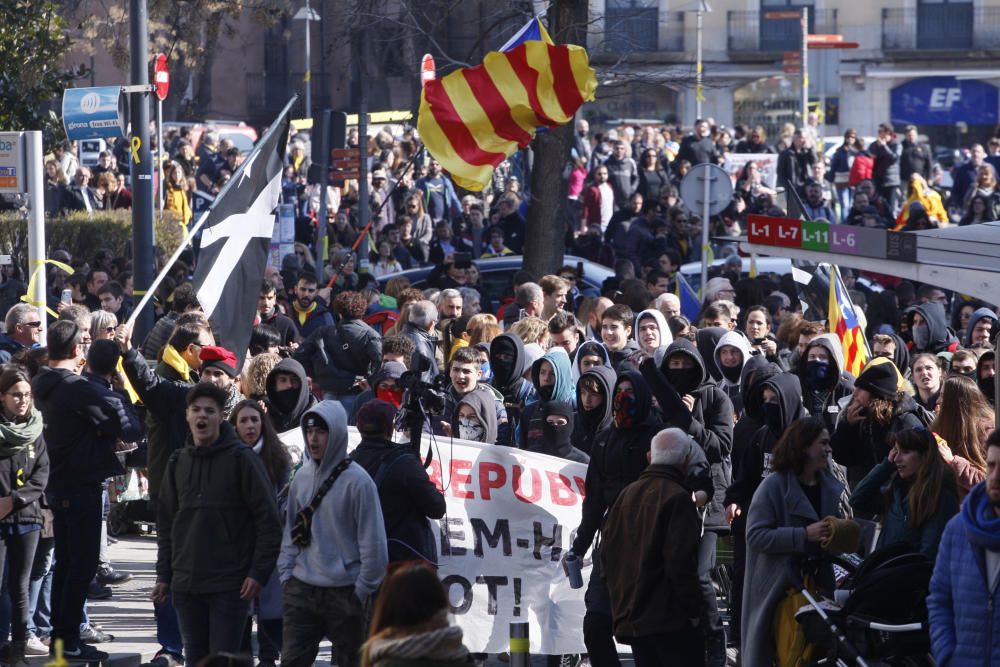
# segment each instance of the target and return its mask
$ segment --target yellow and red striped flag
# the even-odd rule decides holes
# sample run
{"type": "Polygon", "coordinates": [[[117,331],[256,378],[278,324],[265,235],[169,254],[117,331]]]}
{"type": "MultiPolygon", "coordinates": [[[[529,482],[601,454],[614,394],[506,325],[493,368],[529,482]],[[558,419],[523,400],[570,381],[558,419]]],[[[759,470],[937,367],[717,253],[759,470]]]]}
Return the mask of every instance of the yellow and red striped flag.
{"type": "Polygon", "coordinates": [[[864,332],[860,319],[857,315],[840,277],[839,270],[835,265],[831,265],[828,312],[829,329],[841,342],[846,371],[857,377],[867,361],[869,354],[864,332]]]}
{"type": "Polygon", "coordinates": [[[481,191],[490,181],[494,167],[516,151],[528,145],[539,127],[557,127],[570,121],[583,103],[594,99],[597,81],[585,49],[577,45],[553,44],[542,28],[540,38],[523,41],[506,51],[488,53],[480,65],[455,71],[442,78],[426,81],[423,88],[417,126],[422,140],[431,154],[451,175],[456,184],[468,190],[481,191]]]}

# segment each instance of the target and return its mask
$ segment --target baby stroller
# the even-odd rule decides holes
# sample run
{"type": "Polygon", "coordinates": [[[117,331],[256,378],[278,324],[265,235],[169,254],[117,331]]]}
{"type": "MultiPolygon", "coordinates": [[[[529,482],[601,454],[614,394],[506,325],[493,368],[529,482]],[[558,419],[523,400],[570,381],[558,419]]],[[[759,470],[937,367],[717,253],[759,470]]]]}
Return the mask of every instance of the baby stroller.
{"type": "Polygon", "coordinates": [[[817,600],[807,591],[802,591],[809,603],[798,610],[796,620],[803,626],[807,640],[818,646],[817,655],[823,656],[811,664],[828,666],[907,667],[932,666],[926,602],[934,562],[923,554],[914,551],[911,545],[897,544],[875,551],[855,567],[857,561],[841,560],[837,565],[845,572],[853,572],[845,576],[834,593],[834,600],[817,600]]]}

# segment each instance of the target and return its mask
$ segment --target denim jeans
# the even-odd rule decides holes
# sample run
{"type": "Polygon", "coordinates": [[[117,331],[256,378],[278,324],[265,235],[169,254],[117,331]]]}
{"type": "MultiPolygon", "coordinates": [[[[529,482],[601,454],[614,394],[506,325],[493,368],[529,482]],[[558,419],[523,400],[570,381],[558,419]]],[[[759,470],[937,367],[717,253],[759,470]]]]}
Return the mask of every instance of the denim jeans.
{"type": "Polygon", "coordinates": [[[243,632],[249,609],[249,602],[241,599],[238,590],[224,592],[200,594],[193,593],[173,592],[173,601],[183,638],[185,653],[185,664],[196,665],[206,656],[219,652],[239,653],[243,632]]]}
{"type": "Polygon", "coordinates": [[[64,640],[65,649],[74,650],[80,645],[80,626],[89,585],[97,573],[100,547],[102,508],[102,486],[99,484],[65,491],[48,491],[48,501],[54,515],[55,549],[55,564],[52,588],[52,637],[64,640]]]}
{"type": "Polygon", "coordinates": [[[333,644],[339,667],[357,667],[360,663],[360,651],[364,641],[366,620],[363,606],[356,596],[353,586],[329,588],[313,586],[292,578],[285,584],[283,593],[284,609],[283,624],[282,667],[307,667],[313,665],[318,652],[319,643],[326,637],[333,644]]]}
{"type": "Polygon", "coordinates": [[[54,537],[41,537],[37,546],[31,569],[29,588],[29,608],[28,629],[31,634],[40,637],[46,637],[52,633],[51,616],[51,596],[53,573],[52,569],[54,544],[54,537]]]}
{"type": "Polygon", "coordinates": [[[5,589],[9,594],[11,606],[10,624],[11,632],[11,641],[15,643],[27,642],[29,617],[29,581],[35,552],[42,530],[33,530],[22,534],[12,533],[4,535],[0,542],[0,561],[3,561],[6,572],[5,589]]]}

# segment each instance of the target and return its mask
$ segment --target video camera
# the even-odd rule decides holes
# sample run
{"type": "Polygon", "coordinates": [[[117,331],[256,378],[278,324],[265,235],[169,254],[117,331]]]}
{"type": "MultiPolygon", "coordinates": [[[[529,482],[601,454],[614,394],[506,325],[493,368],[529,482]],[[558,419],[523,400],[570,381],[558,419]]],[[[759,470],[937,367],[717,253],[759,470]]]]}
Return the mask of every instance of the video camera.
{"type": "MultiPolygon", "coordinates": [[[[446,402],[445,389],[446,379],[444,375],[437,375],[431,383],[424,380],[423,376],[431,367],[431,361],[427,356],[415,351],[411,358],[411,368],[402,374],[397,384],[405,390],[401,409],[400,420],[409,431],[411,445],[419,459],[420,453],[420,443],[424,425],[429,415],[439,415],[444,412],[446,402]]],[[[430,447],[424,463],[425,468],[429,466],[432,459],[432,451],[430,447]]]]}

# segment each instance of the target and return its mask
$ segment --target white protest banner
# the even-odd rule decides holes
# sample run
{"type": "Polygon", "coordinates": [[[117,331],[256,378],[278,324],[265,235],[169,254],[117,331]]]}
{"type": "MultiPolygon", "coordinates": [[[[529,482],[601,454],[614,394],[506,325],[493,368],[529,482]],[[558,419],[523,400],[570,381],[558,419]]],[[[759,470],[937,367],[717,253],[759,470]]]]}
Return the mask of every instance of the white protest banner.
{"type": "MultiPolygon", "coordinates": [[[[473,652],[500,653],[509,648],[509,622],[528,621],[530,629],[530,650],[532,654],[555,655],[587,652],[582,637],[585,589],[572,590],[559,563],[581,518],[586,465],[521,450],[454,439],[437,438],[430,446],[426,435],[422,448],[433,447],[434,457],[427,473],[446,496],[447,514],[438,524],[439,575],[447,588],[456,623],[465,631],[464,643],[473,652]]],[[[302,431],[294,430],[280,434],[285,445],[303,452],[302,431]]],[[[349,428],[349,451],[361,441],[356,428],[349,428]]],[[[584,567],[584,581],[589,581],[590,565],[584,567]]]]}
{"type": "Polygon", "coordinates": [[[777,168],[778,154],[754,153],[749,154],[735,153],[726,153],[723,167],[730,176],[735,186],[739,179],[746,164],[750,162],[755,162],[760,170],[762,183],[768,187],[774,189],[777,183],[777,168]]]}

